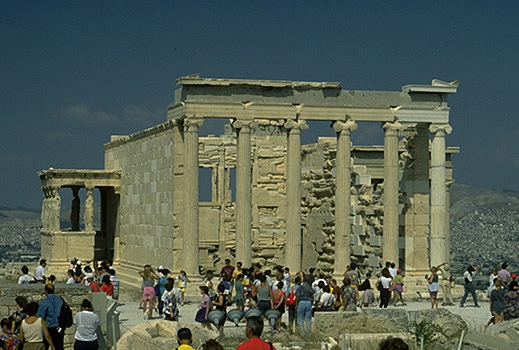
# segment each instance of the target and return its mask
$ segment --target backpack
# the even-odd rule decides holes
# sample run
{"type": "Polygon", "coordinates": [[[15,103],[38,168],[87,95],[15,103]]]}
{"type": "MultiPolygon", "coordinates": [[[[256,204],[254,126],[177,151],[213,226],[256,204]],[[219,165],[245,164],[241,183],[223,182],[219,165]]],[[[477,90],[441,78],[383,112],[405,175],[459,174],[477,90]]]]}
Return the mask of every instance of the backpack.
{"type": "Polygon", "coordinates": [[[63,304],[58,319],[59,326],[64,329],[67,328],[71,327],[73,324],[73,316],[72,311],[70,307],[65,301],[62,297],[63,304]]]}
{"type": "Polygon", "coordinates": [[[285,304],[288,306],[292,306],[295,305],[296,301],[296,299],[293,287],[292,286],[289,294],[286,298],[285,304]]]}

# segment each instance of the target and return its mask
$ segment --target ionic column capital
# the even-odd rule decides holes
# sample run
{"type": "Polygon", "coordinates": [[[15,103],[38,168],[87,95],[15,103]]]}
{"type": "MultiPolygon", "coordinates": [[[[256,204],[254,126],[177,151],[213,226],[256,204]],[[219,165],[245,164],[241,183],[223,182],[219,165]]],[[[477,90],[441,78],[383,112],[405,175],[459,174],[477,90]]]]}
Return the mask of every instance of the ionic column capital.
{"type": "Polygon", "coordinates": [[[232,124],[233,128],[236,129],[240,130],[240,129],[246,132],[257,127],[258,125],[258,123],[256,121],[252,120],[235,120],[232,124]]]}
{"type": "Polygon", "coordinates": [[[193,118],[185,118],[183,122],[185,130],[189,132],[198,132],[199,127],[203,124],[203,119],[193,118]]]}
{"type": "Polygon", "coordinates": [[[301,130],[305,130],[309,128],[305,120],[288,120],[284,123],[284,127],[292,132],[300,132],[301,130]]]}
{"type": "Polygon", "coordinates": [[[358,128],[358,124],[353,120],[348,118],[345,122],[339,121],[334,122],[332,125],[333,129],[337,132],[340,133],[344,131],[346,131],[350,132],[355,130],[358,128]]]}
{"type": "Polygon", "coordinates": [[[396,133],[405,129],[405,128],[399,121],[395,121],[393,122],[387,122],[382,125],[382,127],[385,131],[386,132],[392,133],[396,133]]]}
{"type": "Polygon", "coordinates": [[[429,127],[429,131],[432,133],[437,133],[438,131],[449,134],[452,132],[452,126],[448,124],[431,124],[429,127]]]}

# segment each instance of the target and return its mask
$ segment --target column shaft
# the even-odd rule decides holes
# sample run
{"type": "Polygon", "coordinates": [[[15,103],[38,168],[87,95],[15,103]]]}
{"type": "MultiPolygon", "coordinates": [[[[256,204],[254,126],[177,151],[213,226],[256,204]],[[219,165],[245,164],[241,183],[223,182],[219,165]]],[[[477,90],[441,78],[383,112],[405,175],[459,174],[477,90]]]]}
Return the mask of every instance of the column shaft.
{"type": "Polygon", "coordinates": [[[94,209],[93,188],[91,187],[86,187],[86,197],[85,202],[84,219],[85,231],[93,231],[94,229],[93,225],[94,221],[94,209]]]}
{"type": "Polygon", "coordinates": [[[446,251],[445,220],[447,216],[446,203],[446,176],[445,153],[445,132],[450,132],[451,127],[447,125],[431,125],[430,130],[433,134],[432,138],[431,159],[431,215],[431,244],[430,259],[431,265],[437,265],[446,261],[447,257],[446,251]]]}
{"type": "Polygon", "coordinates": [[[351,261],[351,251],[350,247],[351,241],[351,154],[351,131],[357,128],[357,124],[349,119],[346,123],[342,122],[337,122],[332,125],[337,134],[336,174],[335,215],[335,246],[334,275],[341,276],[351,261]]]}
{"type": "Polygon", "coordinates": [[[286,175],[287,216],[286,221],[286,237],[285,264],[295,271],[301,270],[302,255],[301,218],[301,129],[307,128],[305,121],[294,121],[290,120],[285,123],[285,128],[288,128],[287,152],[286,175]]]}
{"type": "Polygon", "coordinates": [[[387,123],[382,127],[385,129],[384,158],[384,189],[383,196],[384,208],[383,231],[383,260],[386,261],[394,262],[398,265],[399,256],[398,237],[399,222],[398,213],[399,200],[398,161],[399,157],[398,152],[398,130],[401,126],[398,122],[391,124],[387,123]]]}
{"type": "Polygon", "coordinates": [[[244,266],[251,266],[251,243],[252,239],[251,230],[251,142],[251,129],[249,124],[241,121],[237,121],[232,125],[238,130],[237,151],[236,186],[236,260],[242,262],[244,266]]]}
{"type": "Polygon", "coordinates": [[[202,121],[195,121],[187,119],[184,122],[184,172],[183,180],[184,190],[184,216],[182,221],[183,231],[183,250],[184,258],[183,260],[184,268],[189,276],[199,276],[199,153],[199,127],[202,121]]]}

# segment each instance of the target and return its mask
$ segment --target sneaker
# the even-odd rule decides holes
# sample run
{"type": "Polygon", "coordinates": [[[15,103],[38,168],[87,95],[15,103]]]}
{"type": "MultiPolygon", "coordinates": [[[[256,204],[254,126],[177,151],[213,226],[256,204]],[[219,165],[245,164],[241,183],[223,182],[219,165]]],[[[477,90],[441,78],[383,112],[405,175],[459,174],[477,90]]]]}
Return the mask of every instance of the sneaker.
{"type": "Polygon", "coordinates": [[[462,308],[465,306],[462,304],[460,304],[459,307],[462,308]]]}
{"type": "Polygon", "coordinates": [[[441,306],[447,306],[449,304],[445,303],[442,303],[441,306]]]}
{"type": "Polygon", "coordinates": [[[480,305],[476,305],[473,307],[480,308],[480,305]]]}

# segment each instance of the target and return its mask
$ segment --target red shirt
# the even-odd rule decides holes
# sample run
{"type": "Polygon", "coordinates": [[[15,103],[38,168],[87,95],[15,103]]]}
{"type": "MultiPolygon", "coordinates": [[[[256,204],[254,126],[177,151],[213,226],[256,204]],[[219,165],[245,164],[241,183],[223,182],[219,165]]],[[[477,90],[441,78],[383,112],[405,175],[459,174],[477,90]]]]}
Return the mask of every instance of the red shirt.
{"type": "Polygon", "coordinates": [[[106,293],[108,296],[112,296],[113,294],[114,285],[110,283],[111,284],[106,284],[106,283],[101,286],[101,291],[106,293]]]}
{"type": "Polygon", "coordinates": [[[95,282],[91,282],[90,285],[89,285],[92,292],[99,292],[99,288],[97,283],[95,282]]]}
{"type": "Polygon", "coordinates": [[[236,350],[271,350],[271,349],[275,350],[275,347],[270,345],[269,343],[259,338],[255,337],[254,337],[245,342],[238,346],[236,350]]]}

